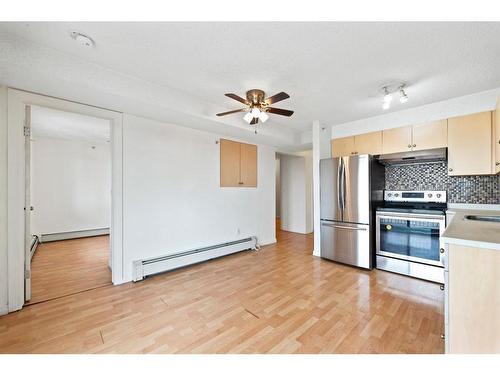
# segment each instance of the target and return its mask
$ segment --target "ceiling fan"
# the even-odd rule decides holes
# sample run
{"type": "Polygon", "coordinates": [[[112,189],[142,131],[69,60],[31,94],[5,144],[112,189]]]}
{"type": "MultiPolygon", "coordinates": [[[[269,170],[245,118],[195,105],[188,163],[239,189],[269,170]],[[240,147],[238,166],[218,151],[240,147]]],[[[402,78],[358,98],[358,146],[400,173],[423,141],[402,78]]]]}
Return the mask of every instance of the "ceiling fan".
{"type": "Polygon", "coordinates": [[[230,114],[241,112],[247,112],[243,119],[250,124],[257,124],[260,119],[264,123],[269,117],[268,113],[281,115],[290,117],[294,112],[290,110],[270,107],[270,105],[289,98],[290,97],[286,92],[281,92],[270,97],[265,98],[265,91],[258,89],[253,89],[246,92],[246,99],[243,98],[233,93],[227,93],[224,95],[246,105],[247,107],[236,110],[220,113],[216,116],[224,116],[230,114]]]}

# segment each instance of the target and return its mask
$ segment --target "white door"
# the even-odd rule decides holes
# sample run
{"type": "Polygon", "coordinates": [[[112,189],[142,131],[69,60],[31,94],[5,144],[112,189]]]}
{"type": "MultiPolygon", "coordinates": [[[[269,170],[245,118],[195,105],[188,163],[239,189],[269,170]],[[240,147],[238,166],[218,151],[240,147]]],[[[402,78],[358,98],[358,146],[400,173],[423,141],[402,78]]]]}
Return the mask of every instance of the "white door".
{"type": "Polygon", "coordinates": [[[24,126],[25,148],[25,204],[24,208],[25,214],[25,242],[24,240],[25,252],[25,301],[29,301],[31,298],[31,251],[32,237],[30,227],[30,219],[32,207],[31,208],[30,191],[30,180],[31,148],[31,107],[26,104],[25,111],[25,122],[24,126]]]}

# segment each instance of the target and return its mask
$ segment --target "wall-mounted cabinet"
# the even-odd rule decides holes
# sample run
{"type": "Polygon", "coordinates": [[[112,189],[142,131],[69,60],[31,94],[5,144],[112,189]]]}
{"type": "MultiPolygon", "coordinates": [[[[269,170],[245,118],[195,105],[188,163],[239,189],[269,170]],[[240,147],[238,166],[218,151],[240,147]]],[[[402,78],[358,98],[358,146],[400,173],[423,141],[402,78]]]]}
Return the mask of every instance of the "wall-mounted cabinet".
{"type": "Polygon", "coordinates": [[[334,139],[331,141],[332,153],[332,157],[348,156],[352,155],[365,154],[377,155],[382,153],[382,132],[372,132],[359,135],[334,139]]]}
{"type": "Polygon", "coordinates": [[[430,149],[447,147],[447,133],[448,129],[447,120],[443,120],[420,124],[412,126],[412,150],[414,151],[430,149]]]}
{"type": "Polygon", "coordinates": [[[490,111],[409,126],[394,128],[354,136],[332,139],[332,157],[346,156],[360,154],[370,154],[374,155],[423,150],[448,147],[448,172],[449,176],[470,175],[484,175],[500,173],[500,98],[499,98],[496,111],[490,111]]]}
{"type": "Polygon", "coordinates": [[[397,128],[385,130],[383,132],[383,153],[386,154],[400,152],[424,150],[429,149],[447,147],[447,120],[441,120],[432,122],[397,128]]]}
{"type": "Polygon", "coordinates": [[[450,176],[467,175],[481,175],[492,174],[492,111],[468,115],[448,119],[448,173],[450,176]]]}
{"type": "Polygon", "coordinates": [[[383,131],[383,153],[385,154],[401,152],[411,151],[412,147],[412,131],[411,126],[389,129],[383,131]]]}
{"type": "Polygon", "coordinates": [[[249,144],[232,141],[224,139],[220,139],[220,187],[257,187],[257,146],[249,144]]]}

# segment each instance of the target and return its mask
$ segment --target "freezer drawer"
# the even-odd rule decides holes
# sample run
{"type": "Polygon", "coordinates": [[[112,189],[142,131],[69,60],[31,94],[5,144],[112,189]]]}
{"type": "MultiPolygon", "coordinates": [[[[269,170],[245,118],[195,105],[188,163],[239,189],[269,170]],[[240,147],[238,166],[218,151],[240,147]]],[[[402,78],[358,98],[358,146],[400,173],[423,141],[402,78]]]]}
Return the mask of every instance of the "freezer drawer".
{"type": "Polygon", "coordinates": [[[370,239],[370,226],[363,224],[353,224],[341,222],[327,221],[321,221],[321,257],[343,263],[359,267],[370,269],[373,267],[372,262],[372,255],[370,239]]]}

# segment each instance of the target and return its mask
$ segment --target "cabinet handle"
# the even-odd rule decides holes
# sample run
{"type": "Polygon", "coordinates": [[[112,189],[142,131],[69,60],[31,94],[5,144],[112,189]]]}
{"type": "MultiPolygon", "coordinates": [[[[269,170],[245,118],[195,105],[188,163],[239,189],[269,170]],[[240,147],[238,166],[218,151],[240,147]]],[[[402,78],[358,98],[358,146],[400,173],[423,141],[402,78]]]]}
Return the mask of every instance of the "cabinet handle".
{"type": "Polygon", "coordinates": [[[416,146],[416,144],[413,144],[414,149],[416,146]]]}
{"type": "Polygon", "coordinates": [[[496,166],[500,165],[500,162],[496,162],[495,164],[496,166]]]}
{"type": "Polygon", "coordinates": [[[410,144],[408,144],[408,148],[411,148],[413,146],[410,144]]]}
{"type": "Polygon", "coordinates": [[[442,338],[440,339],[445,339],[445,335],[443,334],[442,333],[440,337],[442,338]]]}
{"type": "Polygon", "coordinates": [[[445,287],[442,283],[440,286],[440,290],[444,290],[445,288],[445,287]]]}
{"type": "Polygon", "coordinates": [[[240,185],[243,185],[243,182],[239,182],[240,185]]]}
{"type": "Polygon", "coordinates": [[[445,252],[444,248],[440,248],[440,253],[444,253],[445,252]]]}
{"type": "Polygon", "coordinates": [[[453,168],[450,168],[448,169],[450,173],[451,172],[453,171],[453,168]]]}

